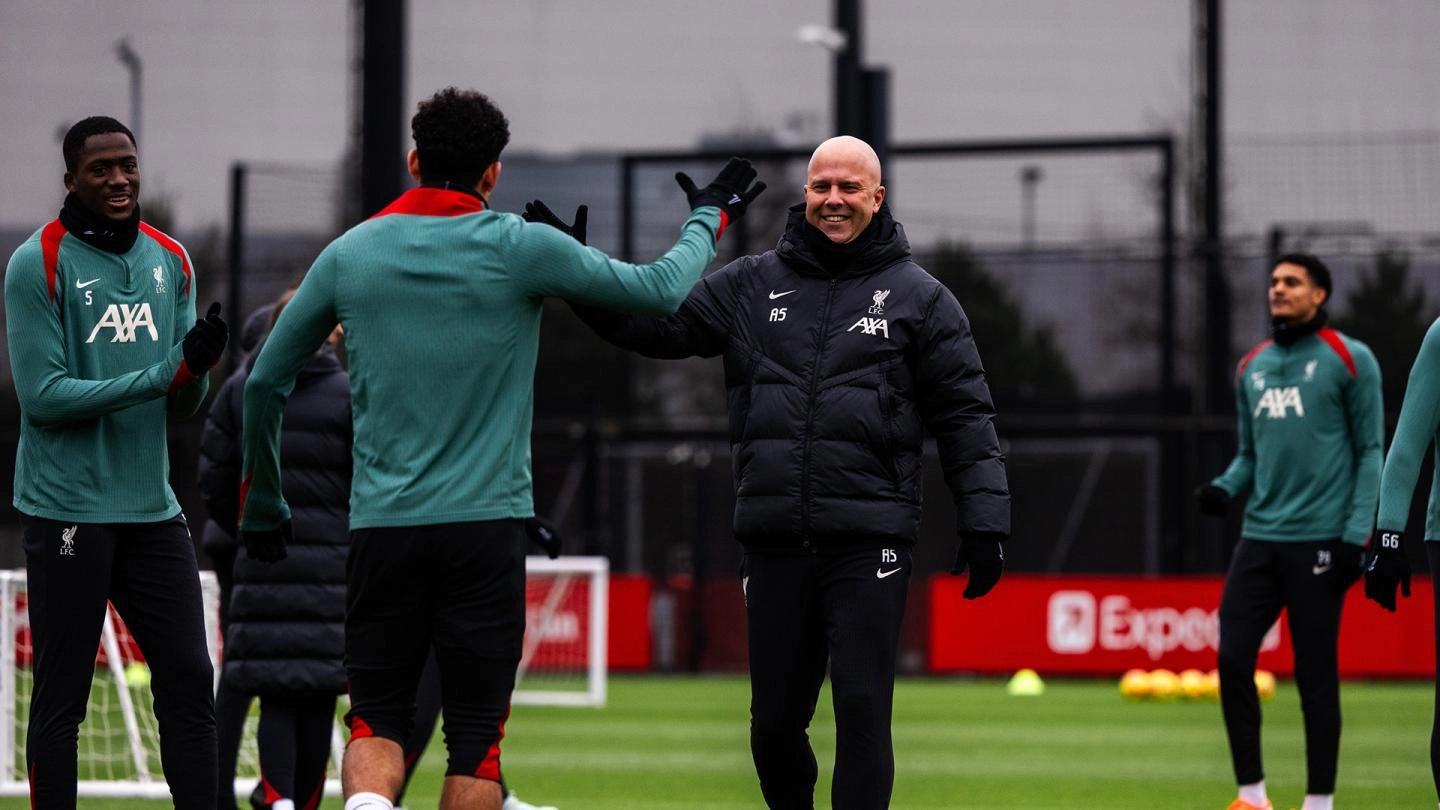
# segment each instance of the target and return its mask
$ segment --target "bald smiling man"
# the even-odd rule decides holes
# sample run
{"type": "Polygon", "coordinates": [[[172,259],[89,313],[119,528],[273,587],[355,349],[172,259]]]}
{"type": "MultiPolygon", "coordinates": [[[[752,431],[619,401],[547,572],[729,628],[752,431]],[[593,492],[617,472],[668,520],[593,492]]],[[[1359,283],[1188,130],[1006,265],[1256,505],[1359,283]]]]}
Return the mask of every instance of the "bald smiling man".
{"type": "Polygon", "coordinates": [[[981,598],[999,581],[1003,568],[1002,544],[1010,530],[1010,503],[1005,470],[993,423],[994,408],[967,318],[953,294],[912,260],[904,231],[887,210],[879,160],[866,142],[845,135],[822,142],[809,161],[803,202],[790,208],[786,230],[774,250],[736,260],[697,282],[676,314],[662,318],[624,315],[572,304],[597,335],[618,346],[655,358],[724,357],[735,491],[734,534],[745,549],[739,584],[746,599],[752,694],[751,746],[762,793],[769,808],[813,808],[817,765],[807,734],[828,662],[838,731],[831,806],[838,809],[888,807],[895,767],[890,730],[897,647],[921,514],[923,440],[927,432],[936,439],[945,479],[956,503],[959,543],[952,574],[970,570],[965,597],[981,598]]]}

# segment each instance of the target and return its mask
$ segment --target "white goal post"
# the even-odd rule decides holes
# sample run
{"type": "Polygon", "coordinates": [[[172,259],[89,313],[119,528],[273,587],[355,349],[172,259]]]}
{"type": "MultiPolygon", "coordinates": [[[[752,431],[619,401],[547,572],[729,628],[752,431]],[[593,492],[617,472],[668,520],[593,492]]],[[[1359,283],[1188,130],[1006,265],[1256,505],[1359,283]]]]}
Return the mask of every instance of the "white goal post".
{"type": "MultiPolygon", "coordinates": [[[[527,557],[527,625],[513,701],[521,705],[604,707],[606,697],[608,609],[608,560],[602,557],[562,557],[558,559],[527,557]]],[[[85,720],[80,729],[77,791],[80,796],[165,798],[170,795],[160,767],[157,726],[153,715],[148,670],[113,605],[106,613],[85,720]]],[[[0,722],[9,733],[0,733],[0,796],[28,796],[24,747],[33,677],[26,597],[26,575],[24,570],[0,571],[0,722]]],[[[220,669],[219,588],[213,572],[201,571],[209,652],[218,677],[220,669]]],[[[236,789],[242,799],[255,784],[259,770],[254,740],[258,702],[251,707],[237,769],[236,789]]],[[[338,796],[339,747],[345,734],[338,727],[334,736],[337,748],[325,793],[338,796]]]]}

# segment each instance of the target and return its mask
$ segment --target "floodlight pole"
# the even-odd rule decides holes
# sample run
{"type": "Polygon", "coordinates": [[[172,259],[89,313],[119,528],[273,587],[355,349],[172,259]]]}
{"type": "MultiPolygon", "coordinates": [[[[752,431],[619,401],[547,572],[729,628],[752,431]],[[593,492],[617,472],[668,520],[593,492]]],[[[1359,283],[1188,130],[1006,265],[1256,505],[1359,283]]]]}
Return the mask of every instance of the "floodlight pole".
{"type": "Polygon", "coordinates": [[[116,55],[129,72],[130,86],[130,118],[128,125],[135,139],[137,146],[141,141],[142,77],[143,67],[142,62],[135,50],[131,47],[128,38],[123,38],[116,43],[116,55]]]}
{"type": "Polygon", "coordinates": [[[864,94],[863,74],[860,62],[863,46],[860,0],[834,0],[834,28],[845,35],[845,43],[834,51],[834,135],[848,134],[863,137],[864,94]]]}
{"type": "Polygon", "coordinates": [[[382,209],[400,194],[406,183],[404,124],[404,96],[406,60],[405,37],[406,0],[362,0],[362,80],[361,101],[362,131],[360,148],[362,216],[367,218],[382,209]]]}

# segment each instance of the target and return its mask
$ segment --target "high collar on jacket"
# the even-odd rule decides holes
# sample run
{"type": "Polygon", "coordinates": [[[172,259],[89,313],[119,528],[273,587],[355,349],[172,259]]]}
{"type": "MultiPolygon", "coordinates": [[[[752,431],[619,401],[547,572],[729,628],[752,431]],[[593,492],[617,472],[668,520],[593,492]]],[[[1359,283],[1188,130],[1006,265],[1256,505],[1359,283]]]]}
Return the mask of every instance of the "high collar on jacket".
{"type": "Polygon", "coordinates": [[[789,208],[786,228],[777,245],[776,251],[780,258],[798,272],[829,277],[850,277],[869,274],[910,258],[910,247],[901,225],[893,219],[886,204],[875,215],[876,231],[872,239],[852,257],[840,263],[823,260],[806,242],[803,231],[808,225],[805,218],[805,205],[801,203],[789,208]]]}

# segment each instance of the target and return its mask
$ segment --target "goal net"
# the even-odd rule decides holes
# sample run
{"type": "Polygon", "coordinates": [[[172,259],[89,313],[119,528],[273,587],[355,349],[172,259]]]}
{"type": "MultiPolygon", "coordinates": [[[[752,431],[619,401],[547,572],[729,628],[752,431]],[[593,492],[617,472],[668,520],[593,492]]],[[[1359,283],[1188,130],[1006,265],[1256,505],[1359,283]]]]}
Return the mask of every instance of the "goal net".
{"type": "MultiPolygon", "coordinates": [[[[596,557],[527,558],[527,625],[514,700],[515,704],[601,707],[605,703],[608,560],[596,557]]],[[[148,669],[133,638],[113,606],[107,611],[84,722],[79,730],[77,790],[80,796],[168,797],[169,791],[162,774],[148,669]]],[[[33,677],[25,571],[0,571],[0,722],[12,731],[0,734],[0,795],[27,796],[25,745],[33,677]]],[[[254,737],[260,702],[251,705],[237,764],[236,794],[246,796],[260,776],[254,737]]],[[[218,676],[220,670],[219,587],[212,571],[200,572],[210,654],[218,676]]],[[[337,725],[331,774],[337,774],[343,732],[337,725]]],[[[339,781],[328,779],[326,794],[338,795],[339,781]]]]}

